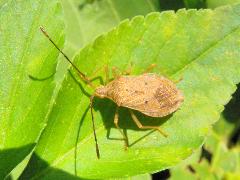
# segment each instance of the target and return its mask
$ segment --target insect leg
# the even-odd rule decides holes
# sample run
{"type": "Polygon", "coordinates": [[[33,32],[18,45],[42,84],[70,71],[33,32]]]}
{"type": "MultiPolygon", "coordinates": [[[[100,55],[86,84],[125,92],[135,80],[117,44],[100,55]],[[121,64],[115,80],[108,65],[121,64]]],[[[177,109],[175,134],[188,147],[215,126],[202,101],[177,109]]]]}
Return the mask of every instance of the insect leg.
{"type": "Polygon", "coordinates": [[[117,77],[121,76],[120,70],[116,67],[114,65],[112,68],[112,72],[114,79],[119,78],[117,77]]]}
{"type": "Polygon", "coordinates": [[[92,120],[92,124],[94,135],[94,137],[96,149],[97,158],[99,159],[100,158],[100,154],[97,140],[95,129],[95,125],[93,113],[93,102],[94,96],[93,94],[90,98],[90,104],[91,114],[92,120]]]}
{"type": "Polygon", "coordinates": [[[156,126],[143,126],[134,113],[130,110],[129,109],[132,118],[135,123],[138,127],[138,128],[143,129],[155,129],[159,131],[163,136],[167,137],[168,136],[165,132],[160,129],[160,127],[156,126]]]}
{"type": "Polygon", "coordinates": [[[108,65],[103,65],[105,66],[102,66],[98,68],[93,72],[89,78],[91,82],[97,79],[100,79],[101,84],[106,85],[109,81],[109,72],[108,65]],[[96,74],[100,71],[101,71],[104,70],[105,74],[105,82],[103,82],[103,80],[101,76],[96,76],[96,74]]]}
{"type": "Polygon", "coordinates": [[[92,81],[93,77],[94,79],[97,74],[98,73],[103,70],[104,67],[105,69],[105,66],[100,66],[102,67],[99,67],[91,74],[89,78],[90,78],[92,81]]]}
{"type": "Polygon", "coordinates": [[[148,73],[152,71],[157,65],[156,64],[152,64],[144,70],[143,73],[144,75],[144,73],[148,73]]]}
{"type": "Polygon", "coordinates": [[[122,135],[124,139],[125,145],[125,149],[129,148],[128,147],[128,141],[126,136],[121,130],[118,124],[119,120],[119,115],[118,111],[119,107],[116,107],[116,110],[114,118],[114,123],[116,127],[122,135]]]}
{"type": "Polygon", "coordinates": [[[112,68],[112,72],[114,79],[115,79],[122,75],[130,75],[132,71],[132,66],[133,68],[132,62],[129,67],[125,70],[122,72],[121,71],[118,67],[113,66],[112,68]]]}
{"type": "Polygon", "coordinates": [[[109,83],[109,69],[107,64],[105,67],[105,77],[106,75],[105,80],[105,84],[104,82],[105,85],[109,83]]]}
{"type": "Polygon", "coordinates": [[[133,63],[131,62],[129,67],[121,74],[126,75],[130,75],[132,72],[133,67],[133,63]]]}
{"type": "Polygon", "coordinates": [[[183,78],[181,76],[179,79],[175,80],[172,81],[176,84],[183,80],[183,78]]]}

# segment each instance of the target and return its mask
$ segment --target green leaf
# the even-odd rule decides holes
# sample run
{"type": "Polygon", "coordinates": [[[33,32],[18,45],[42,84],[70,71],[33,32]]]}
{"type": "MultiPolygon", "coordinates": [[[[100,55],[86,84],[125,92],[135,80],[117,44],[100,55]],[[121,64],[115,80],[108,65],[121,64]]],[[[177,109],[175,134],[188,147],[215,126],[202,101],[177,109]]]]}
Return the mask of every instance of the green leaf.
{"type": "Polygon", "coordinates": [[[213,135],[209,137],[207,143],[206,141],[206,146],[208,147],[210,139],[216,142],[216,146],[214,150],[210,151],[212,156],[211,157],[211,162],[209,162],[204,158],[202,158],[194,162],[187,164],[171,169],[171,180],[184,178],[182,177],[191,177],[191,179],[229,179],[228,177],[235,177],[236,180],[240,177],[239,173],[240,169],[239,163],[240,159],[240,148],[234,148],[230,149],[226,146],[225,142],[221,141],[218,139],[216,139],[215,135],[213,135]],[[190,169],[191,166],[191,171],[190,169]]]}
{"type": "Polygon", "coordinates": [[[108,0],[94,1],[90,4],[82,2],[78,0],[62,0],[62,2],[65,14],[65,18],[67,35],[67,45],[74,50],[74,52],[78,51],[82,46],[94,40],[96,37],[105,32],[108,31],[124,19],[133,17],[137,15],[145,15],[150,12],[158,10],[156,0],[150,0],[146,2],[146,0],[108,0]]]}
{"type": "Polygon", "coordinates": [[[23,158],[25,159],[19,163],[11,172],[4,180],[14,180],[18,179],[26,167],[31,157],[32,153],[30,153],[27,157],[23,158]]]}
{"type": "Polygon", "coordinates": [[[222,1],[216,0],[206,0],[206,6],[209,8],[215,8],[219,6],[228,5],[229,4],[240,3],[240,0],[220,0],[222,1]]]}
{"type": "Polygon", "coordinates": [[[240,120],[240,111],[239,107],[240,103],[240,90],[239,85],[237,90],[233,95],[231,101],[226,105],[224,110],[221,115],[220,120],[214,125],[213,130],[210,137],[208,137],[205,144],[205,148],[210,152],[212,153],[216,151],[220,145],[218,144],[223,144],[227,147],[231,149],[231,148],[236,146],[236,147],[240,145],[237,141],[237,139],[233,140],[235,136],[239,136],[240,120]]]}
{"type": "MultiPolygon", "coordinates": [[[[217,135],[212,135],[212,136],[208,138],[212,141],[216,141],[216,147],[211,152],[210,150],[212,156],[211,158],[211,162],[209,162],[205,159],[203,159],[199,162],[192,163],[191,166],[194,171],[194,173],[193,173],[189,171],[187,173],[192,175],[196,179],[207,179],[205,178],[214,179],[229,179],[226,177],[230,176],[234,176],[239,178],[240,164],[239,166],[240,158],[240,148],[236,147],[229,149],[224,141],[220,141],[219,139],[215,137],[217,135]]],[[[187,171],[187,167],[186,166],[179,169],[173,169],[171,172],[172,176],[173,175],[172,179],[177,179],[177,176],[178,178],[180,174],[185,174],[187,171]],[[177,175],[176,172],[180,172],[177,175]]],[[[209,139],[206,143],[206,147],[208,147],[209,139]]]]}
{"type": "Polygon", "coordinates": [[[226,105],[224,110],[221,115],[221,117],[218,122],[214,124],[213,129],[210,135],[206,140],[204,145],[204,149],[200,158],[195,159],[194,161],[179,165],[171,169],[171,180],[180,179],[180,177],[184,177],[191,176],[191,179],[239,179],[240,177],[239,170],[240,172],[240,164],[239,166],[240,158],[240,149],[239,144],[233,144],[232,140],[232,136],[235,136],[235,132],[239,134],[240,116],[239,103],[240,105],[240,87],[234,94],[230,102],[226,105]]]}
{"type": "Polygon", "coordinates": [[[197,178],[194,175],[191,170],[192,167],[190,165],[194,164],[198,162],[201,155],[201,148],[200,148],[195,152],[191,155],[191,156],[180,163],[176,166],[170,169],[170,178],[168,179],[174,180],[178,180],[191,179],[193,180],[197,178]]]}
{"type": "Polygon", "coordinates": [[[232,142],[232,138],[237,132],[239,135],[240,121],[240,113],[239,109],[240,99],[240,89],[238,88],[230,102],[228,103],[223,112],[221,118],[214,126],[211,136],[207,138],[205,145],[206,150],[212,154],[211,167],[211,172],[219,179],[231,179],[232,176],[236,179],[240,178],[240,163],[239,165],[240,159],[240,144],[235,144],[232,142]]]}
{"type": "Polygon", "coordinates": [[[17,1],[14,0],[5,2],[0,8],[0,75],[1,79],[0,84],[0,179],[2,179],[19,163],[31,152],[38,138],[46,123],[46,116],[51,105],[50,101],[54,87],[53,76],[55,72],[56,60],[58,53],[45,39],[39,30],[40,25],[46,26],[53,36],[57,41],[59,45],[63,45],[63,29],[62,16],[60,4],[56,1],[49,2],[45,0],[17,1]]]}
{"type": "MultiPolygon", "coordinates": [[[[109,31],[111,29],[119,23],[126,18],[130,18],[139,15],[145,15],[148,13],[159,10],[159,5],[158,0],[100,0],[94,0],[89,3],[85,1],[73,0],[62,0],[62,2],[66,27],[66,41],[64,50],[71,58],[81,48],[88,43],[94,40],[98,36],[105,32],[109,31]]],[[[57,82],[61,83],[63,77],[67,70],[68,66],[67,62],[64,59],[61,55],[59,59],[58,70],[56,76],[57,82]]]]}
{"type": "MultiPolygon", "coordinates": [[[[185,98],[184,103],[179,110],[172,115],[164,118],[150,118],[137,113],[143,124],[150,125],[160,125],[170,135],[166,139],[157,132],[139,130],[132,121],[126,108],[122,108],[120,112],[120,127],[126,129],[130,146],[126,152],[123,147],[125,142],[113,138],[122,139],[121,135],[114,126],[113,119],[115,108],[115,104],[109,100],[96,98],[94,108],[97,135],[102,159],[98,160],[96,156],[92,130],[91,117],[89,111],[89,98],[86,93],[93,94],[92,90],[81,81],[73,69],[66,77],[63,82],[54,106],[50,114],[47,127],[42,135],[34,154],[22,178],[29,179],[39,178],[44,179],[57,179],[63,171],[69,176],[76,175],[83,178],[104,178],[136,175],[165,169],[175,165],[190,156],[194,151],[200,147],[212,124],[218,120],[223,107],[230,99],[236,88],[236,84],[240,82],[240,55],[239,51],[240,45],[240,5],[210,10],[181,10],[176,12],[153,13],[144,18],[140,16],[136,17],[131,21],[125,21],[109,33],[96,39],[94,43],[87,46],[75,57],[75,62],[82,71],[89,76],[93,75],[93,72],[107,64],[111,67],[116,66],[122,71],[127,69],[133,63],[133,74],[140,74],[153,62],[158,66],[152,71],[175,80],[183,79],[176,85],[183,93],[185,98]],[[76,138],[78,147],[75,149],[76,138]],[[109,132],[111,138],[106,138],[109,132]]],[[[105,72],[101,71],[98,76],[104,77],[105,72]]],[[[99,84],[98,79],[94,83],[99,84]]]]}

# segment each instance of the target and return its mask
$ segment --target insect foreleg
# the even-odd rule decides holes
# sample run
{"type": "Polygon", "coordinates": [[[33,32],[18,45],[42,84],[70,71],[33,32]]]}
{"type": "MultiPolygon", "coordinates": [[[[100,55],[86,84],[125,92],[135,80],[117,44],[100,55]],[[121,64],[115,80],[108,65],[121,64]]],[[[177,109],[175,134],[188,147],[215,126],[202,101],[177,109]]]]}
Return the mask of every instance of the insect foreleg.
{"type": "Polygon", "coordinates": [[[135,123],[138,127],[138,128],[143,129],[155,129],[159,131],[163,136],[167,137],[168,136],[165,132],[160,129],[160,127],[156,126],[143,126],[134,113],[130,110],[129,109],[132,118],[135,123]]]}

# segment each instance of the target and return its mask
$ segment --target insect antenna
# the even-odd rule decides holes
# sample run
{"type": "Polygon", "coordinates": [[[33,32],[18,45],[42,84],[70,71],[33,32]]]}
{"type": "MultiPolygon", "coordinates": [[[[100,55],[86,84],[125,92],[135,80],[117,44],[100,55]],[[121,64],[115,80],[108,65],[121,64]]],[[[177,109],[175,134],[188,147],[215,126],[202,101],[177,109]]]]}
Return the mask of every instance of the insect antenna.
{"type": "Polygon", "coordinates": [[[56,44],[48,34],[42,26],[40,26],[40,29],[41,31],[48,39],[55,47],[65,58],[72,66],[79,74],[82,80],[84,81],[94,89],[95,89],[95,87],[91,82],[87,76],[79,70],[76,66],[68,57],[56,44]]]}
{"type": "MultiPolygon", "coordinates": [[[[79,74],[82,80],[84,81],[94,89],[95,89],[95,87],[84,73],[81,72],[76,66],[68,57],[56,44],[48,34],[43,27],[40,26],[40,29],[42,32],[48,39],[56,48],[65,58],[73,67],[79,74]]],[[[93,110],[93,100],[94,96],[91,96],[90,99],[90,104],[92,120],[93,129],[95,142],[96,148],[96,153],[99,160],[100,156],[98,144],[96,135],[94,119],[93,113],[92,108],[93,110]]]]}

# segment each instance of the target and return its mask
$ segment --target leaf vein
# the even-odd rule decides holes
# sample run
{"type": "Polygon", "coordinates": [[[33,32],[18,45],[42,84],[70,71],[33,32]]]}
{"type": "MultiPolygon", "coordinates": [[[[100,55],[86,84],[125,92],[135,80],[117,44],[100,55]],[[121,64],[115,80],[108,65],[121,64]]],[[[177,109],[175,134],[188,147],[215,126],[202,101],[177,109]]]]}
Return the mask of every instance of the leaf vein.
{"type": "Polygon", "coordinates": [[[171,76],[174,76],[179,73],[183,71],[187,68],[193,63],[201,57],[203,56],[215,48],[219,43],[223,42],[226,38],[230,36],[239,30],[240,26],[238,26],[236,27],[229,32],[229,33],[225,35],[221,38],[215,42],[214,42],[208,47],[195,57],[190,60],[187,64],[178,70],[172,73],[174,74],[171,76]]]}

